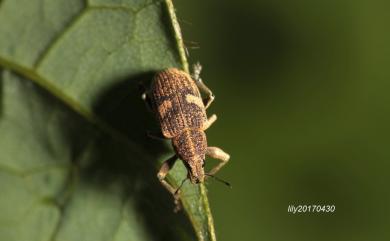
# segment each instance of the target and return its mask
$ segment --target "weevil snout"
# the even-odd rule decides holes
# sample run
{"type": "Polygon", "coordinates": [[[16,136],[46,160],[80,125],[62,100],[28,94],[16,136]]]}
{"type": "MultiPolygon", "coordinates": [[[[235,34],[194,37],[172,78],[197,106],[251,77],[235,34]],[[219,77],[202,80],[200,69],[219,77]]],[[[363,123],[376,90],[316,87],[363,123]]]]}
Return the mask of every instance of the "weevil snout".
{"type": "Polygon", "coordinates": [[[205,175],[203,165],[204,162],[203,159],[198,159],[200,160],[191,160],[190,162],[186,162],[188,163],[188,177],[193,184],[203,183],[205,178],[205,175]]]}
{"type": "Polygon", "coordinates": [[[178,156],[185,164],[188,171],[188,177],[193,184],[201,183],[204,182],[205,177],[204,168],[204,164],[205,156],[207,148],[207,142],[205,134],[202,130],[197,130],[191,129],[183,131],[180,135],[178,135],[172,138],[172,144],[178,156]]]}

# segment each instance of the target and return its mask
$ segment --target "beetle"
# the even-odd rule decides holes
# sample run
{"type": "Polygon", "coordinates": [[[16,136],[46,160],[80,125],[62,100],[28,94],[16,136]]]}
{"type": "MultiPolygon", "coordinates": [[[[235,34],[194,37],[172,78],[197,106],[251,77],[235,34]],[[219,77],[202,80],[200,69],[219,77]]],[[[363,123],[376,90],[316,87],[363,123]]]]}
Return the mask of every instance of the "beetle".
{"type": "Polygon", "coordinates": [[[217,116],[214,114],[207,119],[206,110],[214,100],[214,96],[210,89],[203,83],[200,77],[201,65],[198,63],[194,65],[193,77],[187,73],[176,68],[169,68],[156,73],[153,78],[150,90],[144,93],[142,97],[156,116],[161,128],[161,133],[155,134],[149,134],[149,136],[159,138],[170,139],[175,152],[173,156],[164,162],[158,172],[157,176],[162,185],[174,196],[177,205],[179,201],[179,189],[176,189],[164,179],[178,158],[182,160],[185,165],[188,172],[187,178],[194,184],[203,183],[206,176],[213,176],[223,166],[228,162],[230,156],[221,149],[217,147],[208,146],[205,131],[217,120],[217,116]],[[206,155],[221,161],[206,174],[204,168],[206,155]],[[207,95],[206,99],[201,97],[200,90],[207,95]]]}

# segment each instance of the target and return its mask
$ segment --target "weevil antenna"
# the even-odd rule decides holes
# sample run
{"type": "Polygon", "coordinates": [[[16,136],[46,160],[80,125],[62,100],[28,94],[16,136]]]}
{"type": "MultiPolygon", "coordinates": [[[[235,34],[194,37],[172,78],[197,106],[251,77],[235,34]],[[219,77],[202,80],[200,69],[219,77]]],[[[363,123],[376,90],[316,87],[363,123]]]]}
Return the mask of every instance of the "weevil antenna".
{"type": "Polygon", "coordinates": [[[231,188],[232,188],[231,184],[228,182],[216,176],[206,173],[205,174],[205,175],[211,177],[220,182],[231,188]]]}
{"type": "Polygon", "coordinates": [[[189,178],[188,177],[184,179],[178,188],[175,192],[174,195],[178,195],[177,194],[180,190],[184,184],[189,178]]]}

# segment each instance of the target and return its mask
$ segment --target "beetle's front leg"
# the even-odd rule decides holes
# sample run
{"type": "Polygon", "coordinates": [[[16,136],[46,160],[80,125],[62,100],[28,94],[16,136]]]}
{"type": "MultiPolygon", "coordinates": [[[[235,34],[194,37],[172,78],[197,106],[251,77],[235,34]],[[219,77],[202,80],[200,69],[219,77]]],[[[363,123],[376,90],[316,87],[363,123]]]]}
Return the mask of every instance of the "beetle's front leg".
{"type": "Polygon", "coordinates": [[[175,204],[175,208],[174,211],[176,212],[180,210],[181,209],[180,198],[180,191],[176,189],[170,184],[165,180],[166,175],[167,175],[173,166],[176,160],[177,160],[177,156],[175,155],[174,155],[163,163],[157,175],[158,178],[162,185],[173,195],[175,204]]]}
{"type": "Polygon", "coordinates": [[[229,161],[230,157],[230,155],[225,152],[221,149],[217,147],[208,147],[205,154],[213,158],[217,159],[221,161],[218,165],[211,169],[212,170],[208,173],[211,175],[213,175],[216,173],[229,161]]]}
{"type": "Polygon", "coordinates": [[[197,63],[193,65],[193,77],[195,81],[196,84],[200,90],[204,92],[207,96],[203,101],[206,109],[210,106],[210,104],[214,101],[215,97],[211,90],[205,85],[200,77],[200,72],[201,74],[202,67],[198,61],[197,63]]]}

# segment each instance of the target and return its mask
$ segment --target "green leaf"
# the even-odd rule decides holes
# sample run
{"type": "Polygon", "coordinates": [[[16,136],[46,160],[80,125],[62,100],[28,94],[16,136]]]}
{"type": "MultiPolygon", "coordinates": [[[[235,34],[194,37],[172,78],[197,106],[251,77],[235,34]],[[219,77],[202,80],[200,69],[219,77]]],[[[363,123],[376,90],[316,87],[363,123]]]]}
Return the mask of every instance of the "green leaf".
{"type": "MultiPolygon", "coordinates": [[[[135,0],[58,0],[54,1],[38,0],[2,0],[0,4],[0,222],[0,240],[34,241],[53,240],[59,241],[92,240],[195,240],[216,240],[205,187],[186,183],[182,190],[183,204],[187,218],[183,213],[173,214],[173,198],[162,188],[156,177],[157,167],[173,153],[166,143],[150,140],[145,135],[146,130],[157,128],[154,118],[146,110],[138,89],[139,81],[150,81],[156,71],[169,67],[176,67],[188,70],[179,28],[171,1],[135,0]]],[[[186,170],[179,160],[169,175],[169,181],[176,186],[186,177],[186,170]]]]}

